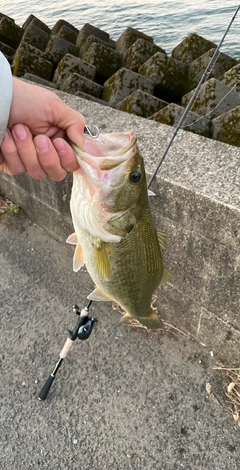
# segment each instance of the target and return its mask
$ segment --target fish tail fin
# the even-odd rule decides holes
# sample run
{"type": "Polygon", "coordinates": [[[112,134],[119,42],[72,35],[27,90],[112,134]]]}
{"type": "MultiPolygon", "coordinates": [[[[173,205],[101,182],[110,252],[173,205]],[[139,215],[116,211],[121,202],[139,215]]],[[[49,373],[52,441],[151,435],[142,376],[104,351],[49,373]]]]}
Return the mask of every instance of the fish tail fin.
{"type": "MultiPolygon", "coordinates": [[[[153,329],[164,328],[164,325],[157,313],[155,309],[151,309],[149,313],[145,316],[139,317],[135,317],[142,325],[147,327],[149,329],[153,329]]],[[[134,317],[127,313],[126,313],[120,323],[124,323],[134,319],[134,317]]]]}

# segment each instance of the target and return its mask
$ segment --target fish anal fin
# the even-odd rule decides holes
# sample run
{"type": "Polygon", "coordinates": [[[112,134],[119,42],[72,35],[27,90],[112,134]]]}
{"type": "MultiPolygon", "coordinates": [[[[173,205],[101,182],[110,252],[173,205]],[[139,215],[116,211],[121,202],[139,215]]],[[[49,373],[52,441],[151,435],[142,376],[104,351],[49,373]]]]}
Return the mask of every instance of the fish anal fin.
{"type": "Polygon", "coordinates": [[[97,287],[88,295],[87,299],[95,301],[110,301],[111,299],[102,291],[97,287]]]}
{"type": "Polygon", "coordinates": [[[151,309],[149,313],[145,316],[137,317],[139,316],[134,317],[127,313],[124,316],[121,321],[121,323],[124,323],[134,318],[138,320],[142,325],[147,327],[149,329],[153,329],[164,328],[164,325],[157,313],[155,309],[151,309]]]}
{"type": "Polygon", "coordinates": [[[169,270],[165,267],[163,267],[163,274],[161,279],[160,284],[162,284],[169,281],[172,275],[169,270]]]}
{"type": "Polygon", "coordinates": [[[104,242],[101,242],[95,249],[95,267],[98,274],[101,279],[107,280],[110,278],[111,274],[111,270],[109,261],[108,256],[104,242]]]}
{"type": "Polygon", "coordinates": [[[157,236],[161,251],[164,252],[165,249],[167,245],[167,235],[163,232],[159,230],[157,230],[157,236]]]}
{"type": "Polygon", "coordinates": [[[74,245],[77,245],[78,243],[78,241],[76,233],[73,233],[67,238],[66,243],[74,245]]]}
{"type": "Polygon", "coordinates": [[[73,260],[73,271],[76,272],[82,267],[84,263],[83,252],[81,245],[78,243],[75,249],[73,260]]]}

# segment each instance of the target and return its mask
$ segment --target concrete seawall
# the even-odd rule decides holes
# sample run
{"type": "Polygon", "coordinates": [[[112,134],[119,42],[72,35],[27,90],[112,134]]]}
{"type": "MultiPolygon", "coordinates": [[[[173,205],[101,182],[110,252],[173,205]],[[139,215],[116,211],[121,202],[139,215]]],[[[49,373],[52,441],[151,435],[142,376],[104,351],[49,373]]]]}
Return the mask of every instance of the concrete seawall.
{"type": "MultiPolygon", "coordinates": [[[[239,171],[240,149],[226,144],[184,131],[181,131],[170,151],[151,189],[157,194],[151,198],[151,205],[157,226],[168,234],[169,243],[165,258],[167,266],[173,274],[171,281],[157,290],[157,304],[159,312],[164,319],[180,329],[189,333],[225,364],[239,367],[239,343],[240,337],[239,318],[240,296],[240,175],[239,171]]],[[[73,230],[70,216],[69,205],[71,190],[71,174],[62,183],[55,183],[47,179],[38,182],[25,175],[9,177],[2,173],[0,177],[0,190],[21,206],[25,213],[35,222],[60,241],[64,241],[73,230]]],[[[145,159],[145,164],[148,177],[153,172],[173,132],[171,127],[108,107],[107,111],[105,106],[59,91],[55,92],[70,105],[85,115],[89,126],[97,125],[102,132],[111,132],[131,130],[137,135],[140,149],[145,159]]]]}
{"type": "MultiPolygon", "coordinates": [[[[123,31],[117,41],[113,41],[107,32],[87,23],[79,30],[71,24],[61,19],[51,28],[33,15],[28,16],[22,27],[18,26],[12,18],[0,13],[0,50],[8,59],[12,67],[13,75],[26,78],[111,107],[158,122],[175,126],[179,121],[201,77],[214,54],[217,45],[195,33],[188,36],[174,48],[169,57],[160,45],[155,44],[151,36],[130,27],[123,31]]],[[[201,87],[187,120],[183,124],[185,130],[236,146],[240,146],[239,132],[240,96],[239,76],[240,64],[238,60],[221,52],[208,75],[207,80],[201,87]]]]}

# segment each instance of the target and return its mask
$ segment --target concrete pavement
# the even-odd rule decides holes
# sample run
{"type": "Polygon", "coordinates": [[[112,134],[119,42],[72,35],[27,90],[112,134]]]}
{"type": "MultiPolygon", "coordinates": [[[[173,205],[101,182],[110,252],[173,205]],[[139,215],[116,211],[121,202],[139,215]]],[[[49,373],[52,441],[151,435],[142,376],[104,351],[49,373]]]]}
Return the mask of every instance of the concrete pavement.
{"type": "MultiPolygon", "coordinates": [[[[240,430],[231,416],[210,399],[206,391],[206,383],[215,384],[215,372],[211,369],[215,359],[200,345],[187,336],[166,332],[157,337],[146,334],[141,330],[117,325],[119,314],[107,303],[94,303],[90,314],[98,318],[98,323],[88,341],[75,343],[61,367],[47,399],[41,403],[38,399],[38,394],[58,358],[58,354],[67,336],[67,329],[73,327],[76,321],[71,309],[73,302],[84,307],[86,295],[92,290],[92,281],[84,270],[77,274],[72,271],[73,248],[55,240],[24,216],[7,216],[0,220],[1,348],[0,419],[1,427],[0,467],[5,470],[47,469],[52,470],[126,470],[130,469],[137,470],[236,470],[240,469],[239,446],[240,430]]],[[[215,392],[221,397],[221,380],[215,392]]]]}

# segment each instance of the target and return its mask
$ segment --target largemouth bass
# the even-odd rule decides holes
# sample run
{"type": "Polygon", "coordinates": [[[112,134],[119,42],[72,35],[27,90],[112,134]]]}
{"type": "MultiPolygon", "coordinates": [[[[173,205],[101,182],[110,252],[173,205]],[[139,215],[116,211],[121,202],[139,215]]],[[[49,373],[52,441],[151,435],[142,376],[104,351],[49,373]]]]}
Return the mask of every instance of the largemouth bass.
{"type": "Polygon", "coordinates": [[[159,328],[162,323],[155,309],[151,308],[152,296],[160,283],[168,280],[170,276],[168,271],[163,264],[163,253],[166,246],[166,235],[155,228],[151,214],[143,159],[138,149],[136,138],[131,132],[114,134],[102,134],[96,139],[88,135],[84,137],[84,151],[70,141],[80,167],[73,175],[73,183],[70,206],[75,233],[68,238],[67,242],[76,245],[73,262],[73,270],[78,271],[84,263],[96,287],[87,299],[101,301],[114,301],[122,307],[126,313],[121,321],[127,321],[133,318],[137,319],[141,324],[151,329],[159,328]]]}

